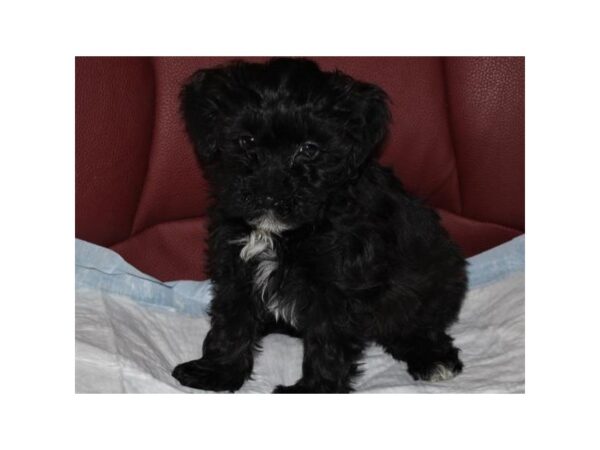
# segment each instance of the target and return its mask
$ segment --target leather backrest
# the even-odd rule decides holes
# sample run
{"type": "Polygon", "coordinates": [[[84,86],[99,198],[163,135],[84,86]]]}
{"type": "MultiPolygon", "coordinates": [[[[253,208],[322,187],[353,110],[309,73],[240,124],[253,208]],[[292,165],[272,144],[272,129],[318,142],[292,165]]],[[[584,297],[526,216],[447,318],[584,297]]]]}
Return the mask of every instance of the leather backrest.
{"type": "MultiPolygon", "coordinates": [[[[196,70],[225,62],[232,58],[76,58],[76,237],[113,248],[140,269],[161,279],[203,278],[206,221],[205,214],[208,203],[208,189],[187,138],[178,111],[178,94],[183,81],[196,70]]],[[[393,124],[380,156],[381,163],[391,166],[409,190],[424,198],[440,212],[444,224],[469,256],[517,236],[524,231],[524,58],[353,58],[319,57],[314,59],[326,70],[340,69],[359,79],[381,85],[391,97],[393,124]]],[[[243,58],[260,61],[267,58],[243,58]]]]}

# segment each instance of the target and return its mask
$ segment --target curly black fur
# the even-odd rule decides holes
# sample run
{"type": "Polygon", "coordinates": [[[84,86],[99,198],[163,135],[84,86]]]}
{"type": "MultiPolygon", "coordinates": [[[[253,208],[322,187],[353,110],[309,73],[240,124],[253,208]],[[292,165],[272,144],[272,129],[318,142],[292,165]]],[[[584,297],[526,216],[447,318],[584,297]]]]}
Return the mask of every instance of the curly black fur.
{"type": "Polygon", "coordinates": [[[378,343],[395,358],[407,362],[409,373],[416,379],[436,381],[458,374],[463,367],[446,329],[456,320],[466,289],[465,260],[440,224],[438,215],[419,200],[406,193],[398,179],[374,160],[374,153],[386,134],[390,117],[387,95],[377,86],[357,81],[339,72],[324,72],[311,60],[276,58],[264,64],[240,62],[196,72],[182,90],[181,101],[186,127],[214,193],[216,203],[210,213],[209,272],[215,287],[211,310],[211,328],[203,344],[203,358],[176,366],[172,375],[184,385],[206,390],[235,391],[252,375],[254,356],[265,333],[286,331],[304,339],[303,377],[293,386],[278,386],[274,392],[350,392],[364,347],[371,342],[378,343]]]}

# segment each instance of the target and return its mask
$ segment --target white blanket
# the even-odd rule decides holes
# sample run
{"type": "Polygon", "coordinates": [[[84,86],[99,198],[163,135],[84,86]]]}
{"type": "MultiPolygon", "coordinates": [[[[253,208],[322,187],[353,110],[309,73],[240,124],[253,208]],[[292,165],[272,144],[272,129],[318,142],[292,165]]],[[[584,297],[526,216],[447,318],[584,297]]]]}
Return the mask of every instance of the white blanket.
{"type": "MultiPolygon", "coordinates": [[[[176,364],[201,357],[201,342],[210,327],[205,312],[210,299],[210,284],[206,282],[188,282],[162,283],[132,268],[113,252],[78,240],[77,245],[76,290],[76,393],[157,392],[203,392],[181,386],[169,374],[176,364]]],[[[524,279],[523,258],[524,240],[520,238],[469,260],[471,286],[458,322],[449,330],[461,352],[465,368],[462,374],[451,380],[435,383],[416,381],[407,373],[405,364],[394,359],[377,346],[368,347],[364,357],[363,373],[354,384],[356,392],[457,393],[493,392],[497,393],[524,392],[524,279]]],[[[301,375],[302,345],[300,340],[282,335],[269,335],[263,341],[263,350],[257,355],[252,379],[246,382],[239,392],[252,393],[268,393],[278,384],[293,384],[301,375]]]]}

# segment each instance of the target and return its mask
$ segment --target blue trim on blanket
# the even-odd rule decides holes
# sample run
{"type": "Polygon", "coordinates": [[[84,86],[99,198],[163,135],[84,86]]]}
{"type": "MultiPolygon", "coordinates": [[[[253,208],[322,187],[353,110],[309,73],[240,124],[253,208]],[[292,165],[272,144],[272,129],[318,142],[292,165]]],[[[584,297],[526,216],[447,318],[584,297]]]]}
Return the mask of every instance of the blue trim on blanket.
{"type": "Polygon", "coordinates": [[[469,277],[469,285],[470,289],[491,283],[504,278],[509,275],[519,272],[525,272],[525,235],[521,235],[505,243],[474,256],[468,259],[469,263],[468,271],[469,277]]]}
{"type": "Polygon", "coordinates": [[[143,273],[125,261],[122,257],[112,250],[82,240],[76,239],[76,289],[85,288],[98,290],[128,297],[143,304],[194,316],[202,315],[206,313],[211,297],[211,281],[184,281],[163,282],[143,273]]]}
{"type": "MultiPolygon", "coordinates": [[[[193,316],[198,316],[206,313],[212,294],[210,281],[177,281],[164,283],[137,270],[114,251],[77,239],[76,244],[76,289],[85,288],[98,290],[126,296],[144,305],[193,316]]],[[[524,272],[525,264],[524,256],[525,250],[525,239],[524,235],[470,258],[468,268],[470,289],[497,281],[517,272],[524,272]]]]}

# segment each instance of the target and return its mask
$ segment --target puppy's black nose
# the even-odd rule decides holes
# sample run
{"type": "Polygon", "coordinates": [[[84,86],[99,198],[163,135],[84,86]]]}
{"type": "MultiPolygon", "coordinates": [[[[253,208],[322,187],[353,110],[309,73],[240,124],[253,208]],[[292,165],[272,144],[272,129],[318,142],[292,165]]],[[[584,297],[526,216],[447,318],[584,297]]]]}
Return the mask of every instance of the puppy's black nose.
{"type": "Polygon", "coordinates": [[[262,202],[263,206],[266,207],[272,207],[275,202],[275,198],[269,195],[267,195],[263,197],[262,202]]]}

